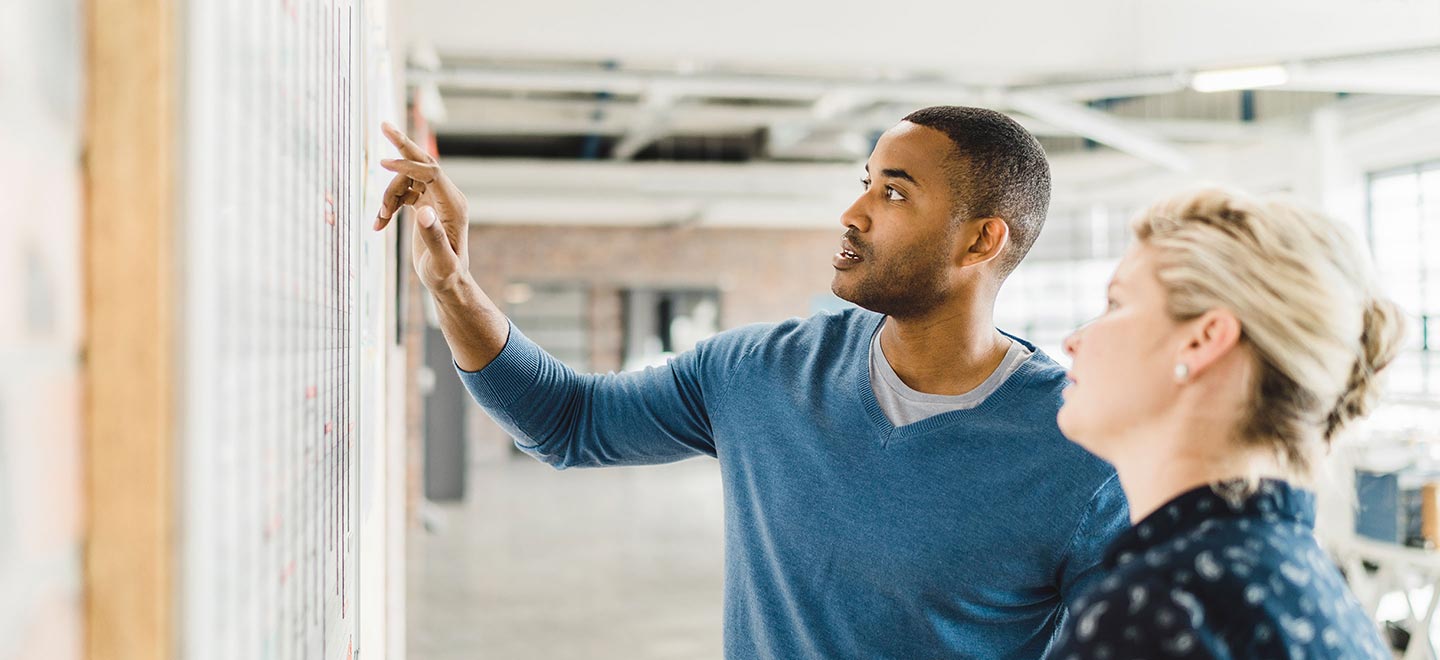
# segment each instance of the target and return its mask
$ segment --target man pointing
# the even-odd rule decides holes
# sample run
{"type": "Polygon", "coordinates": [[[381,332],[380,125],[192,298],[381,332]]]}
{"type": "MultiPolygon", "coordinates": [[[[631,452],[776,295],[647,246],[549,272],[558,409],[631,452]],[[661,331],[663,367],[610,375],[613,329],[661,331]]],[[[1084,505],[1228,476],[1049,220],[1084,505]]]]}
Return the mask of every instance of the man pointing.
{"type": "Polygon", "coordinates": [[[882,135],[870,157],[857,200],[841,214],[832,290],[860,308],[721,332],[661,367],[617,374],[578,375],[539,348],[510,323],[469,274],[466,201],[433,159],[390,126],[385,131],[404,157],[381,162],[395,173],[375,228],[382,229],[402,204],[419,207],[413,261],[438,305],[440,324],[467,389],[523,450],[558,468],[665,463],[703,455],[719,460],[725,499],[725,646],[727,658],[1038,658],[1046,651],[1068,599],[1091,583],[1104,548],[1130,521],[1113,469],[1062,437],[1055,424],[1065,372],[1038,348],[993,327],[993,309],[1000,286],[1025,255],[1043,225],[1050,193],[1049,167],[1039,143],[1009,118],[990,110],[946,106],[919,110],[882,135]]]}

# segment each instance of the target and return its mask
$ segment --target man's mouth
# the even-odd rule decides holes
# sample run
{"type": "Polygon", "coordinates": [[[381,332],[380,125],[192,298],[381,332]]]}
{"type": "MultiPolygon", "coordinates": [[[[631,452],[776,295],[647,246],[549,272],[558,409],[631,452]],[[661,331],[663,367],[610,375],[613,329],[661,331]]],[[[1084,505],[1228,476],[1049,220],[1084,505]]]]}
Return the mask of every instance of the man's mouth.
{"type": "Polygon", "coordinates": [[[838,254],[844,258],[856,262],[862,261],[863,259],[858,252],[851,247],[848,240],[842,240],[841,248],[838,254]]]}

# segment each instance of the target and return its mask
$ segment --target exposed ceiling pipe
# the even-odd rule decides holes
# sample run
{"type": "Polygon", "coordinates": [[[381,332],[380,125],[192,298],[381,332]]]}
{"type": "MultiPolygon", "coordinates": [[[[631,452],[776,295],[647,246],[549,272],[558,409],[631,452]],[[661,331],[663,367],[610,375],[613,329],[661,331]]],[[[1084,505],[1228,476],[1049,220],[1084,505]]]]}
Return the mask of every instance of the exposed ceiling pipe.
{"type": "MultiPolygon", "coordinates": [[[[626,160],[671,130],[676,98],[742,98],[810,102],[811,114],[800,121],[770,122],[781,139],[788,134],[796,145],[827,130],[839,134],[865,129],[864,105],[878,100],[893,105],[976,104],[1022,112],[1050,130],[1058,129],[1101,143],[1175,171],[1188,171],[1193,165],[1188,157],[1159,131],[1152,131],[1142,122],[1122,119],[1082,105],[1075,100],[1149,95],[1183,90],[1191,79],[1183,72],[1010,88],[986,88],[945,80],[849,80],[817,77],[626,71],[622,70],[504,70],[475,68],[428,70],[418,66],[410,71],[412,83],[448,88],[518,92],[570,92],[638,96],[644,99],[628,124],[614,155],[626,160]]],[[[1424,48],[1286,63],[1289,82],[1279,89],[1440,95],[1440,76],[1426,75],[1426,64],[1440,61],[1440,49],[1424,48]],[[1396,75],[1368,70],[1383,61],[1396,75]]]]}
{"type": "Polygon", "coordinates": [[[1011,93],[1007,98],[1009,107],[1046,122],[1071,130],[1077,134],[1174,171],[1190,172],[1195,166],[1190,157],[1168,142],[1147,133],[1133,124],[1119,119],[1111,115],[1074,102],[1037,93],[1011,93]]]}

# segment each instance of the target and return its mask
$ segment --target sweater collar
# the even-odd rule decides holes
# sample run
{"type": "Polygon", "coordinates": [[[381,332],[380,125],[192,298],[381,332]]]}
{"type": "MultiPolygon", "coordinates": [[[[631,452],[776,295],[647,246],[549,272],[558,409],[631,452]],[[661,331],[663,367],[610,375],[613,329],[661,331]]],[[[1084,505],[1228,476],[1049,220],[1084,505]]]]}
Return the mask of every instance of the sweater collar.
{"type": "MultiPolygon", "coordinates": [[[[1046,354],[1033,344],[1001,330],[1007,336],[1019,342],[1031,351],[1031,355],[980,404],[973,408],[949,411],[900,427],[895,427],[885,414],[874,393],[869,369],[870,347],[887,316],[861,309],[862,313],[854,318],[864,320],[868,318],[868,324],[861,324],[867,331],[860,336],[865,340],[856,344],[855,364],[853,390],[879,435],[883,445],[887,445],[893,440],[902,440],[924,435],[978,415],[990,414],[992,409],[997,409],[1008,397],[1032,384],[1037,373],[1052,368],[1058,372],[1059,368],[1046,354]]],[[[1062,372],[1047,375],[1058,380],[1062,372]]]]}

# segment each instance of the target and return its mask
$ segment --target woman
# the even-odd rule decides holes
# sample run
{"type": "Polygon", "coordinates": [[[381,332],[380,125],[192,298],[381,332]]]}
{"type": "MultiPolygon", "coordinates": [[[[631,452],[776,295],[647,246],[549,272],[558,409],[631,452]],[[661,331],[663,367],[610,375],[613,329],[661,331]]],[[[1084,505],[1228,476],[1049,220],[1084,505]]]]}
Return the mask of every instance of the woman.
{"type": "Polygon", "coordinates": [[[1074,361],[1058,422],[1065,435],[1115,466],[1136,524],[1109,547],[1105,580],[1074,602],[1050,658],[1390,658],[1377,631],[1313,537],[1315,496],[1305,488],[1312,467],[1344,424],[1367,413],[1376,395],[1374,375],[1392,360],[1403,332],[1397,307],[1377,294],[1365,256],[1333,221],[1294,206],[1209,188],[1166,200],[1137,217],[1133,229],[1137,240],[1113,274],[1107,313],[1066,339],[1065,349],[1074,361]]]}

